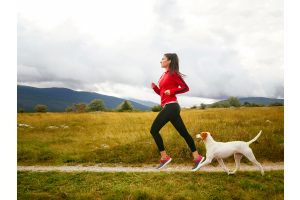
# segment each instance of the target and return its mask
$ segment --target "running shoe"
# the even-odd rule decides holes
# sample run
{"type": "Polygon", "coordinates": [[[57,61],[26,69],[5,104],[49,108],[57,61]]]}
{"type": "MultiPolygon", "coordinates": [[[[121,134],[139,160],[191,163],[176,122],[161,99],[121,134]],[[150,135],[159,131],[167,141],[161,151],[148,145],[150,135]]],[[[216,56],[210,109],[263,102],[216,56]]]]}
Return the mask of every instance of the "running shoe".
{"type": "Polygon", "coordinates": [[[159,160],[160,162],[159,166],[155,169],[161,169],[167,165],[172,159],[172,157],[171,159],[168,155],[165,159],[161,159],[159,160]]]}
{"type": "Polygon", "coordinates": [[[204,161],[205,157],[199,156],[199,158],[195,160],[193,160],[195,163],[195,165],[192,169],[192,171],[196,171],[200,168],[200,164],[204,161]]]}

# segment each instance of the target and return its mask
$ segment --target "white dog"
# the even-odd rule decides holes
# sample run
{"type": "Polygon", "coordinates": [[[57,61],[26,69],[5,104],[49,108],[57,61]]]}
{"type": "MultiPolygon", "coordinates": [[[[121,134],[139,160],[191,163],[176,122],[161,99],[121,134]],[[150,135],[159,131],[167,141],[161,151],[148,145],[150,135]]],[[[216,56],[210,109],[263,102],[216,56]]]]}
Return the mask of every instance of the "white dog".
{"type": "Polygon", "coordinates": [[[244,155],[253,163],[259,168],[263,176],[264,172],[262,167],[260,163],[256,160],[251,148],[248,146],[252,143],[257,140],[260,135],[262,131],[260,131],[258,135],[252,140],[248,142],[238,141],[229,142],[225,143],[221,142],[217,142],[212,138],[212,134],[208,132],[203,132],[195,137],[200,139],[196,142],[203,141],[207,150],[206,156],[206,160],[196,168],[191,171],[195,171],[208,164],[214,159],[212,158],[216,158],[224,170],[227,171],[228,175],[231,175],[235,173],[240,167],[240,161],[243,155],[244,155]],[[225,166],[222,159],[226,158],[232,155],[233,153],[234,155],[236,165],[236,169],[232,172],[230,172],[228,168],[225,166]]]}

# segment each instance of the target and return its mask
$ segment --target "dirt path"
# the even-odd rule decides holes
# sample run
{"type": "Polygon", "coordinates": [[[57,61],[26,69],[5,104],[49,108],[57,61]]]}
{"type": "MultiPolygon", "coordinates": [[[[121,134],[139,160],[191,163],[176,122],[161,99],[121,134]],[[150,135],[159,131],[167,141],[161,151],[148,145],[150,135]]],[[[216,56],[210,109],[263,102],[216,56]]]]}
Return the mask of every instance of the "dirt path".
{"type": "MultiPolygon", "coordinates": [[[[49,171],[59,171],[72,172],[76,171],[80,172],[84,171],[103,172],[157,172],[158,170],[152,165],[144,165],[141,167],[125,167],[121,166],[111,167],[102,167],[98,165],[90,166],[86,166],[78,165],[76,166],[18,166],[17,169],[19,171],[36,171],[40,172],[49,171]]],[[[267,163],[261,163],[264,171],[277,170],[284,170],[284,162],[280,162],[274,163],[269,162],[267,163]]],[[[159,171],[191,171],[192,166],[169,164],[164,168],[159,171]]],[[[215,172],[221,171],[225,172],[220,165],[215,167],[211,165],[208,165],[203,167],[198,171],[215,172]]],[[[249,165],[241,163],[240,171],[258,171],[259,169],[254,165],[249,165]]],[[[236,168],[234,163],[230,163],[225,165],[232,171],[236,168]]]]}

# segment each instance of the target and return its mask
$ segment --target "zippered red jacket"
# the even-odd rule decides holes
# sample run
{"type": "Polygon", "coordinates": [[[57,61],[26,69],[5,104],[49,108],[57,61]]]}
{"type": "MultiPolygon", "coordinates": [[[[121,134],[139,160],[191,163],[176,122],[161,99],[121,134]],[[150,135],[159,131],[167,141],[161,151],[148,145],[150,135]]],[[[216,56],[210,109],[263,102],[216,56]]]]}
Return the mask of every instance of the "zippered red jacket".
{"type": "Polygon", "coordinates": [[[168,103],[171,102],[177,102],[177,98],[176,95],[179,94],[184,93],[189,91],[189,88],[183,79],[180,75],[180,74],[176,72],[172,72],[172,76],[170,76],[169,71],[171,70],[167,70],[167,71],[163,73],[159,81],[158,86],[160,87],[155,86],[153,89],[157,94],[161,96],[161,106],[163,106],[168,103]],[[168,95],[164,93],[166,90],[170,90],[170,95],[168,95]]]}

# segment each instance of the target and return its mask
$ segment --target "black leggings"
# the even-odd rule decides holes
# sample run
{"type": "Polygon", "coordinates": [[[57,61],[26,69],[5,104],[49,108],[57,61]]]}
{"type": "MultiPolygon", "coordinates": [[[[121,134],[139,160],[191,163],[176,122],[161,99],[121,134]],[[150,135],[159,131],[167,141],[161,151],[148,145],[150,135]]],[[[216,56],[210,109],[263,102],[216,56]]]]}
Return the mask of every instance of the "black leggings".
{"type": "Polygon", "coordinates": [[[159,133],[160,129],[168,122],[170,121],[175,128],[185,140],[187,143],[192,152],[195,152],[196,150],[195,144],[193,139],[188,132],[184,124],[180,115],[180,107],[178,103],[168,103],[170,104],[166,104],[157,116],[152,125],[150,132],[152,135],[160,151],[164,151],[165,149],[163,143],[162,137],[159,133]]]}

